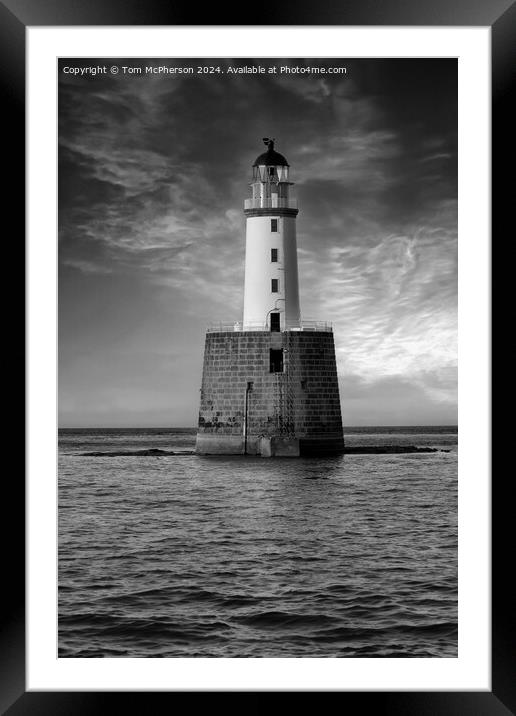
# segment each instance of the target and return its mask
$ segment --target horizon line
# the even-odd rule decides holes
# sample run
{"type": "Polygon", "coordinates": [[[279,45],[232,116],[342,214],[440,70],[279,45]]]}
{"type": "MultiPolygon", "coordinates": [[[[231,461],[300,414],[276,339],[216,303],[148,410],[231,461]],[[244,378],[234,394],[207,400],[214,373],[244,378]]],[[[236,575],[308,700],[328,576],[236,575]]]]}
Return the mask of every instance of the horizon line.
{"type": "MultiPolygon", "coordinates": [[[[166,430],[183,429],[196,430],[198,426],[194,426],[144,425],[105,425],[61,426],[57,425],[58,429],[67,429],[71,430],[84,429],[159,429],[166,430]]],[[[398,423],[394,424],[381,424],[359,425],[342,425],[343,429],[350,428],[373,428],[412,427],[454,427],[458,428],[458,423],[430,423],[432,424],[418,423],[411,424],[405,423],[398,423]]]]}

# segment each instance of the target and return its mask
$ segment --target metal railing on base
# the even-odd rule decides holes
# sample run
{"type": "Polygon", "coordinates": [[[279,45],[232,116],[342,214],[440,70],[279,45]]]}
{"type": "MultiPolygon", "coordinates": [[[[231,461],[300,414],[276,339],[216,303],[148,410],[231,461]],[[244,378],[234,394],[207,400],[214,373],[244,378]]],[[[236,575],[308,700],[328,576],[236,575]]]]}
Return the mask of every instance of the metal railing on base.
{"type": "MultiPolygon", "coordinates": [[[[265,331],[270,332],[270,324],[259,322],[250,322],[244,323],[241,321],[221,321],[208,324],[207,329],[207,333],[218,332],[232,332],[265,331]]],[[[332,323],[330,322],[311,320],[301,320],[294,322],[288,322],[285,328],[281,328],[282,332],[287,331],[309,331],[332,332],[332,323]]]]}

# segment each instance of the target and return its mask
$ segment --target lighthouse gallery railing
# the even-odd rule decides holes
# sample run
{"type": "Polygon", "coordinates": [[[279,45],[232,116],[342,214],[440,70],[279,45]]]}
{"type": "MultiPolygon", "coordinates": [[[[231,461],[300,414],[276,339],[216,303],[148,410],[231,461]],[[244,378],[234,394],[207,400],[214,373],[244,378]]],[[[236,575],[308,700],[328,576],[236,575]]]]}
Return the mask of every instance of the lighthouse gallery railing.
{"type": "Polygon", "coordinates": [[[279,208],[298,209],[298,204],[297,199],[279,197],[276,195],[269,197],[263,197],[244,199],[244,210],[253,209],[262,209],[279,208]]]}
{"type": "MultiPolygon", "coordinates": [[[[244,331],[242,332],[253,331],[263,331],[270,332],[270,325],[266,323],[251,322],[243,324],[243,321],[222,321],[208,324],[207,329],[209,333],[215,332],[244,331]]],[[[302,320],[294,323],[290,323],[282,330],[291,331],[308,331],[333,332],[332,323],[328,322],[311,320],[302,320]]]]}

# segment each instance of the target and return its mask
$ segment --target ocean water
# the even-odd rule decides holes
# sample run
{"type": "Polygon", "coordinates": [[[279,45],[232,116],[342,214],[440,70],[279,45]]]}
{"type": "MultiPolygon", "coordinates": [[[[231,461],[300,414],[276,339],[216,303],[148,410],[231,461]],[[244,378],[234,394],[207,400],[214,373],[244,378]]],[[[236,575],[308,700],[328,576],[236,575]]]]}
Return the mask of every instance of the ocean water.
{"type": "Polygon", "coordinates": [[[346,445],[411,445],[440,448],[449,452],[410,454],[362,454],[325,458],[201,457],[189,454],[196,442],[194,429],[66,429],[59,432],[59,524],[58,655],[64,657],[457,657],[457,430],[451,427],[397,428],[345,428],[346,445]],[[158,456],[111,456],[110,454],[155,448],[183,454],[158,456]],[[108,453],[99,457],[85,456],[85,452],[108,453]]]}

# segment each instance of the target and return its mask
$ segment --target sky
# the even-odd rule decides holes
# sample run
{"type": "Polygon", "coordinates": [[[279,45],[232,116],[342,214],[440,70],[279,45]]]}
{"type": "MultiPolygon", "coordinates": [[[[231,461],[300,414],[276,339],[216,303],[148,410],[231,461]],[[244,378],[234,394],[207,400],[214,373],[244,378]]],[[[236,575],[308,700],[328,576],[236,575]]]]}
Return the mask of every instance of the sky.
{"type": "Polygon", "coordinates": [[[59,60],[59,181],[59,423],[61,427],[196,426],[198,414],[205,333],[208,323],[242,319],[245,242],[244,199],[249,196],[253,160],[265,149],[261,137],[275,137],[275,149],[287,157],[299,204],[297,229],[301,316],[333,323],[343,425],[428,425],[457,423],[457,67],[455,59],[210,60],[98,59],[59,60]],[[144,68],[201,66],[221,67],[211,74],[157,74],[144,68]],[[280,67],[346,67],[346,74],[280,73],[280,67]],[[261,66],[266,74],[229,74],[228,67],[261,66]],[[107,67],[107,73],[90,74],[88,67],[107,67]],[[121,67],[143,68],[141,74],[124,72],[121,67]],[[69,68],[87,70],[73,75],[69,68]]]}

